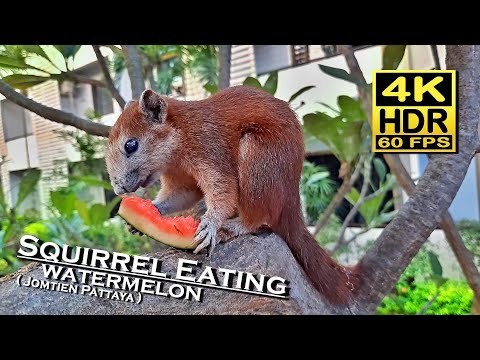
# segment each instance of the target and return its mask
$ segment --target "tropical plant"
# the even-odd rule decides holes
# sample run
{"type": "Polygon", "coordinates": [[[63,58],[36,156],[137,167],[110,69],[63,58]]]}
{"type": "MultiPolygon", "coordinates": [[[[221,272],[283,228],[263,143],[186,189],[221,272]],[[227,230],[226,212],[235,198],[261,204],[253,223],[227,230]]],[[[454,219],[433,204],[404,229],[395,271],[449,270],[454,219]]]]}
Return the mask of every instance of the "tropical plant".
{"type": "Polygon", "coordinates": [[[63,81],[67,79],[82,82],[88,80],[82,76],[72,73],[73,68],[74,58],[81,46],[82,45],[0,45],[0,77],[8,84],[18,89],[25,89],[31,86],[37,85],[48,80],[54,80],[63,81]]]}
{"type": "Polygon", "coordinates": [[[308,161],[305,161],[303,166],[302,179],[301,177],[300,189],[308,222],[316,221],[319,215],[328,205],[334,193],[336,184],[330,177],[329,171],[323,166],[316,165],[308,161]]]}
{"type": "Polygon", "coordinates": [[[20,209],[22,205],[36,190],[36,186],[41,176],[41,172],[35,168],[24,173],[19,184],[16,202],[9,207],[5,197],[2,186],[0,186],[0,275],[14,271],[21,266],[21,262],[15,257],[17,246],[17,241],[19,236],[23,235],[23,228],[30,223],[34,222],[40,215],[34,210],[27,210],[22,213],[20,209]]]}

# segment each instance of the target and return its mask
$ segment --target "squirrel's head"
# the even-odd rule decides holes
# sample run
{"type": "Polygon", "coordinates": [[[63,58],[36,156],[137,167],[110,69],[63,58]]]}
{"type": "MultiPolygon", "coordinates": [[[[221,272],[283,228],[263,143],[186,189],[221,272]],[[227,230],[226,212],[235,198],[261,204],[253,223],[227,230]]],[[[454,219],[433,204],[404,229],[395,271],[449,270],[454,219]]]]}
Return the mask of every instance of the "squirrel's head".
{"type": "Polygon", "coordinates": [[[173,155],[179,143],[178,131],[170,124],[167,116],[168,110],[167,102],[157,93],[149,89],[144,91],[138,101],[131,101],[127,104],[110,132],[106,160],[107,168],[113,188],[117,195],[135,191],[140,187],[147,187],[159,180],[160,176],[170,164],[173,155]]]}

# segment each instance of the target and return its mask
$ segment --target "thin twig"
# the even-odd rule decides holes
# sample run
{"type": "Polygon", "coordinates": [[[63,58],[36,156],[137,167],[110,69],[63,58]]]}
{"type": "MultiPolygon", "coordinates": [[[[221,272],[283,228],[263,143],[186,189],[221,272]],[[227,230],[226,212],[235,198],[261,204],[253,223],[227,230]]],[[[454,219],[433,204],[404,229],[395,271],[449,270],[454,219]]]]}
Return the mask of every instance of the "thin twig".
{"type": "Polygon", "coordinates": [[[417,314],[418,315],[424,315],[426,312],[437,299],[440,295],[437,288],[437,292],[433,298],[427,302],[417,314]]]}
{"type": "Polygon", "coordinates": [[[107,64],[103,55],[102,54],[98,45],[92,45],[94,51],[98,62],[101,68],[105,81],[106,88],[108,89],[113,97],[117,102],[122,109],[124,108],[126,103],[115,86],[111,77],[107,64]]]}
{"type": "MultiPolygon", "coordinates": [[[[320,218],[317,222],[313,235],[315,237],[325,226],[328,222],[331,216],[335,211],[340,204],[351,189],[359,177],[362,166],[357,165],[352,175],[350,170],[345,177],[342,184],[331,201],[328,206],[322,214],[320,218]]],[[[364,159],[361,154],[360,161],[359,159],[358,164],[362,164],[364,159]]]]}
{"type": "Polygon", "coordinates": [[[343,223],[339,238],[335,247],[333,251],[335,251],[339,247],[344,244],[345,240],[345,232],[349,224],[357,214],[361,206],[364,202],[369,186],[369,181],[371,173],[371,161],[374,154],[370,154],[365,160],[363,166],[363,182],[360,194],[358,199],[348,214],[343,223]]]}

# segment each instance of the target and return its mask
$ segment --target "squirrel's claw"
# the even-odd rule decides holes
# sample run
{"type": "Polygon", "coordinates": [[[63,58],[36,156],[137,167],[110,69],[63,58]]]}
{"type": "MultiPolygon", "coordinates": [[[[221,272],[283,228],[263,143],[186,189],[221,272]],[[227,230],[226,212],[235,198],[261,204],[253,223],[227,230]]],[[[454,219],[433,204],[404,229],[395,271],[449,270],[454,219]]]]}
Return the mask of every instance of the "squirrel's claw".
{"type": "Polygon", "coordinates": [[[130,224],[127,223],[126,225],[127,227],[127,231],[128,231],[133,235],[137,234],[141,236],[145,235],[144,234],[130,224]]]}
{"type": "Polygon", "coordinates": [[[216,235],[217,235],[217,231],[216,227],[212,221],[208,219],[202,219],[202,220],[196,232],[192,243],[197,243],[203,240],[196,248],[193,252],[196,254],[205,248],[210,246],[208,253],[208,257],[210,257],[217,242],[216,235]]]}

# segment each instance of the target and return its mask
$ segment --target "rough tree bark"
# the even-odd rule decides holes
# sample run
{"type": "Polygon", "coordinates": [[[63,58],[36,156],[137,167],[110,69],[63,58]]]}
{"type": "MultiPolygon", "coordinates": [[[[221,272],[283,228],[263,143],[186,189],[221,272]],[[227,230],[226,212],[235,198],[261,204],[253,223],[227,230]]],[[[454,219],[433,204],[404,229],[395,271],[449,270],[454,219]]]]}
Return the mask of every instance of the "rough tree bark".
{"type": "Polygon", "coordinates": [[[145,89],[145,85],[144,81],[143,72],[140,55],[136,45],[122,45],[122,50],[124,54],[126,64],[131,84],[132,94],[132,98],[136,99],[140,98],[140,96],[145,89]]]}
{"type": "Polygon", "coordinates": [[[480,100],[478,96],[480,76],[478,65],[480,58],[480,46],[447,45],[447,68],[458,70],[459,86],[459,154],[444,154],[433,157],[429,163],[414,192],[407,202],[403,205],[395,219],[388,225],[374,244],[359,263],[359,268],[363,283],[358,290],[357,302],[368,311],[372,312],[387,293],[391,290],[401,274],[441,220],[442,216],[448,209],[462,183],[471,161],[478,146],[478,114],[480,110],[480,100]]]}
{"type": "Polygon", "coordinates": [[[219,81],[218,88],[221,90],[230,87],[230,81],[231,59],[231,49],[232,45],[219,45],[219,59],[218,57],[219,64],[219,81]]]}
{"type": "Polygon", "coordinates": [[[207,266],[227,268],[272,276],[279,276],[288,280],[290,289],[289,300],[272,298],[206,288],[202,303],[193,301],[179,300],[159,296],[145,295],[141,304],[121,302],[76,294],[72,294],[27,287],[19,287],[15,279],[22,274],[24,280],[30,276],[40,280],[44,279],[41,266],[34,264],[27,265],[15,273],[0,279],[0,314],[350,314],[358,313],[358,309],[336,308],[322,301],[320,296],[307,280],[303,271],[296,262],[284,241],[273,234],[256,236],[250,235],[238,238],[227,243],[218,245],[212,259],[206,261],[205,256],[172,249],[148,255],[163,260],[162,269],[169,273],[176,271],[177,258],[198,260],[203,263],[202,269],[207,266]]]}
{"type": "Polygon", "coordinates": [[[94,51],[98,62],[101,68],[105,81],[105,85],[117,102],[122,109],[123,109],[126,103],[115,86],[113,82],[105,59],[100,50],[100,46],[96,45],[92,45],[94,51]]]}
{"type": "MultiPolygon", "coordinates": [[[[480,303],[480,274],[474,262],[473,256],[466,247],[455,225],[452,217],[447,209],[441,218],[440,225],[444,232],[447,240],[468,282],[474,293],[476,301],[480,303]]],[[[384,154],[384,158],[388,165],[391,171],[396,177],[399,184],[410,197],[414,193],[416,185],[403,165],[398,154],[384,154]]],[[[353,51],[352,47],[348,45],[341,45],[338,50],[344,55],[349,69],[352,75],[356,76],[358,80],[365,83],[365,79],[353,51]]],[[[372,118],[372,104],[371,93],[364,88],[359,88],[359,94],[361,98],[370,123],[372,118]]],[[[438,53],[434,52],[435,64],[439,67],[438,53]]],[[[477,136],[477,143],[474,151],[478,152],[479,141],[477,136]]]]}
{"type": "Polygon", "coordinates": [[[73,114],[43,105],[23,95],[0,79],[0,93],[4,95],[7,99],[28,110],[46,119],[63,124],[73,126],[90,134],[104,137],[108,137],[110,126],[105,125],[81,118],[73,114]]]}

